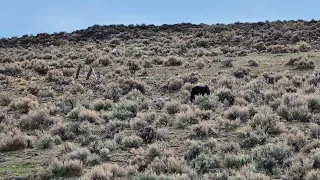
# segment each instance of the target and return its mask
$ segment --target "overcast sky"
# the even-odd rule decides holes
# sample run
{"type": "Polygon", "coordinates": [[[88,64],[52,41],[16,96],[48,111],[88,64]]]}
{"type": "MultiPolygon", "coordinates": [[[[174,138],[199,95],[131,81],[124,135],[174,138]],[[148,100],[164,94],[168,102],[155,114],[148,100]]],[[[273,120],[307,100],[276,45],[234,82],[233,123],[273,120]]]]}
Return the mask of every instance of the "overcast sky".
{"type": "Polygon", "coordinates": [[[1,7],[0,14],[0,37],[4,37],[21,36],[27,34],[34,34],[45,32],[50,33],[63,31],[68,32],[86,28],[95,24],[103,25],[116,24],[153,24],[157,25],[187,22],[199,24],[200,23],[212,24],[219,23],[249,22],[282,20],[296,20],[298,19],[309,20],[313,19],[320,20],[320,15],[319,9],[320,5],[320,0],[27,0],[5,0],[0,3],[1,7]]]}

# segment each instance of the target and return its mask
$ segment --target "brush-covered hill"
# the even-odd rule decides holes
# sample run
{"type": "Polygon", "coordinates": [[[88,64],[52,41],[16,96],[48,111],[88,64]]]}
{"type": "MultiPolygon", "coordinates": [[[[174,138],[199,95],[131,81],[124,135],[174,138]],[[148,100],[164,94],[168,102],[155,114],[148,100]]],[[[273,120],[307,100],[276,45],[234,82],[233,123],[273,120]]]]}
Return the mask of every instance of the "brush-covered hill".
{"type": "Polygon", "coordinates": [[[0,179],[111,179],[193,180],[204,179],[260,179],[305,179],[309,180],[320,179],[320,145],[319,141],[320,127],[320,77],[319,66],[320,21],[306,21],[298,20],[269,22],[222,24],[209,25],[185,23],[159,26],[149,25],[113,25],[103,26],[97,25],[70,33],[39,34],[35,36],[4,38],[0,39],[0,179]],[[196,96],[194,102],[190,102],[190,90],[197,85],[208,85],[211,95],[196,96]]]}

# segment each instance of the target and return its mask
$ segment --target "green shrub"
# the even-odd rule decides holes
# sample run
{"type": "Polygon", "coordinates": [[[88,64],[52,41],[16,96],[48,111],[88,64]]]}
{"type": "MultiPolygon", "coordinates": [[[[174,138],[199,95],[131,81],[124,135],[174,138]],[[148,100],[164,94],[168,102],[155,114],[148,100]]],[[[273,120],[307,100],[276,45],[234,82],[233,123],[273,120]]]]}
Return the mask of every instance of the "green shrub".
{"type": "Polygon", "coordinates": [[[280,142],[275,144],[269,143],[267,144],[262,146],[258,146],[252,150],[253,155],[252,153],[253,159],[257,161],[258,167],[260,169],[268,171],[266,172],[271,172],[276,168],[279,166],[281,167],[283,165],[284,161],[288,159],[292,154],[293,153],[291,148],[285,144],[280,142]]]}
{"type": "Polygon", "coordinates": [[[132,136],[127,136],[123,138],[122,142],[121,142],[125,149],[126,148],[138,148],[143,143],[143,139],[138,136],[134,135],[130,135],[132,136]]]}
{"type": "Polygon", "coordinates": [[[227,153],[229,154],[225,154],[224,159],[224,166],[227,168],[235,168],[237,169],[247,164],[251,161],[251,159],[249,155],[241,154],[231,154],[227,153]]]}
{"type": "Polygon", "coordinates": [[[24,129],[29,129],[33,130],[35,129],[46,128],[54,124],[55,120],[49,113],[50,112],[46,109],[37,109],[39,110],[34,110],[30,111],[27,115],[23,115],[20,119],[20,127],[22,127],[24,129]]]}
{"type": "Polygon", "coordinates": [[[191,163],[191,167],[195,169],[197,172],[202,174],[207,173],[211,170],[213,169],[220,168],[222,163],[221,162],[220,158],[216,155],[212,155],[201,153],[194,159],[189,163],[191,163]]]}
{"type": "Polygon", "coordinates": [[[175,114],[179,112],[180,111],[181,103],[177,101],[172,101],[165,104],[166,111],[170,114],[175,114]]]}
{"type": "Polygon", "coordinates": [[[215,96],[196,96],[195,99],[194,103],[200,107],[200,109],[207,110],[215,110],[218,106],[218,102],[219,104],[218,98],[215,96]]]}

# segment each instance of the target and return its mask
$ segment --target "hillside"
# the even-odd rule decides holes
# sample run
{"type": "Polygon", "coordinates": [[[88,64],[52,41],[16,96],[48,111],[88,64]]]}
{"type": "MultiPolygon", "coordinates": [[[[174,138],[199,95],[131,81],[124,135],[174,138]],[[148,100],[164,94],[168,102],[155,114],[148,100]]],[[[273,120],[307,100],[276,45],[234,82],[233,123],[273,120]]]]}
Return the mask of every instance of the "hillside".
{"type": "Polygon", "coordinates": [[[320,72],[316,69],[320,68],[320,21],[306,21],[298,20],[267,22],[223,24],[210,25],[185,23],[159,26],[151,25],[97,25],[70,33],[39,34],[34,36],[2,38],[0,42],[0,179],[95,179],[164,179],[168,180],[219,179],[309,179],[320,179],[320,144],[319,140],[320,100],[320,72]],[[211,95],[196,96],[194,102],[190,102],[190,90],[197,85],[208,85],[211,95]],[[91,76],[87,73],[92,70],[91,76]]]}

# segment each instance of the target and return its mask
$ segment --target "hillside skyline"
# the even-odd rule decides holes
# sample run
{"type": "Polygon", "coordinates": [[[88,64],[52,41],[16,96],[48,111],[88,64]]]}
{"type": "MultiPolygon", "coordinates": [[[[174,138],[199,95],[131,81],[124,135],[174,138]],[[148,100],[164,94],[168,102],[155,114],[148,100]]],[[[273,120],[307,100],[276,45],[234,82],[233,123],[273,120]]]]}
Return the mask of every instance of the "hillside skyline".
{"type": "Polygon", "coordinates": [[[237,22],[258,22],[283,20],[296,20],[300,19],[308,21],[312,19],[319,19],[319,15],[316,8],[320,3],[314,0],[302,1],[295,0],[291,1],[287,0],[281,1],[274,0],[252,1],[246,1],[230,0],[218,2],[212,2],[208,0],[203,0],[195,2],[178,0],[173,2],[167,0],[159,2],[149,2],[145,0],[141,0],[133,2],[126,0],[111,2],[96,0],[91,2],[84,0],[79,1],[71,0],[65,3],[61,0],[50,2],[43,2],[39,0],[33,0],[32,3],[14,0],[9,2],[2,2],[3,9],[0,13],[0,20],[2,24],[0,31],[0,37],[9,38],[15,36],[20,37],[23,35],[35,35],[39,33],[70,32],[90,27],[96,24],[101,25],[122,24],[126,25],[133,24],[152,24],[156,25],[169,24],[189,23],[196,24],[204,23],[209,25],[218,23],[229,24],[237,22]]]}

